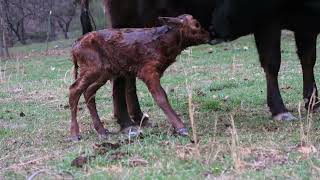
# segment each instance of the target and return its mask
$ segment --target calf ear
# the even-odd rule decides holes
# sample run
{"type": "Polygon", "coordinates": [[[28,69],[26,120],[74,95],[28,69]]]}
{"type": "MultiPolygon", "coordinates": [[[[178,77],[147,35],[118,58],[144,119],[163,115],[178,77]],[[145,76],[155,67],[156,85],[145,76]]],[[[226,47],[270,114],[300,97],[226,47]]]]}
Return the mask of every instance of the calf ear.
{"type": "Polygon", "coordinates": [[[161,23],[161,24],[171,26],[179,26],[183,25],[184,21],[183,19],[172,17],[158,17],[158,18],[161,23]]]}

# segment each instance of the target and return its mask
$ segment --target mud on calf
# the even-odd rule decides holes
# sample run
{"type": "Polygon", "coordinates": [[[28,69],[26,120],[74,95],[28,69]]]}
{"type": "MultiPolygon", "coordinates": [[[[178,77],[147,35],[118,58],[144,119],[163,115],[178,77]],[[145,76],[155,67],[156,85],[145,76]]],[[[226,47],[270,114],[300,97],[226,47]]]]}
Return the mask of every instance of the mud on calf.
{"type": "MultiPolygon", "coordinates": [[[[104,137],[109,133],[103,126],[98,115],[96,107],[95,98],[96,91],[109,80],[132,77],[136,76],[146,84],[155,101],[164,113],[177,134],[182,135],[188,135],[188,132],[183,123],[171,106],[169,102],[166,94],[160,83],[160,79],[164,72],[175,60],[182,50],[190,46],[206,43],[209,41],[209,33],[202,28],[199,22],[190,15],[185,14],[177,17],[163,17],[159,18],[163,26],[152,28],[107,29],[87,34],[78,40],[74,45],[72,49],[72,54],[75,71],[75,81],[70,87],[70,93],[69,100],[71,111],[71,137],[77,140],[81,137],[77,120],[77,107],[80,96],[84,94],[86,103],[93,121],[94,127],[100,136],[104,137]],[[76,72],[79,68],[80,73],[76,72]]],[[[121,116],[118,121],[122,129],[129,125],[125,122],[131,121],[128,108],[118,110],[117,116],[121,116]]],[[[122,92],[115,92],[123,104],[121,106],[126,107],[128,96],[126,99],[126,91],[122,88],[122,92]]]]}

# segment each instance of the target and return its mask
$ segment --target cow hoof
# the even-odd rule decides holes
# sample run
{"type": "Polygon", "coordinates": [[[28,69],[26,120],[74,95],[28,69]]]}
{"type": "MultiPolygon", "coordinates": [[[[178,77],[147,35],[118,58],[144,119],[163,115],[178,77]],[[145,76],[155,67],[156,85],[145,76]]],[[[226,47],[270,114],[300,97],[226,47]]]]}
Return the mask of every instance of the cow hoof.
{"type": "Polygon", "coordinates": [[[105,129],[106,130],[102,133],[98,133],[99,140],[100,139],[107,139],[108,135],[109,135],[109,131],[105,129]]]}
{"type": "Polygon", "coordinates": [[[187,128],[182,128],[175,130],[176,134],[180,136],[188,136],[189,135],[188,130],[187,128]]]}
{"type": "Polygon", "coordinates": [[[72,136],[68,138],[69,140],[69,141],[73,142],[77,142],[81,141],[82,138],[81,135],[75,135],[77,136],[72,136]]]}
{"type": "Polygon", "coordinates": [[[140,136],[142,134],[142,130],[138,127],[132,126],[125,128],[122,130],[121,131],[130,138],[134,138],[140,136]]]}
{"type": "Polygon", "coordinates": [[[289,121],[296,120],[296,119],[291,113],[287,112],[285,113],[281,113],[277,115],[273,116],[273,120],[280,121],[289,121]]]}

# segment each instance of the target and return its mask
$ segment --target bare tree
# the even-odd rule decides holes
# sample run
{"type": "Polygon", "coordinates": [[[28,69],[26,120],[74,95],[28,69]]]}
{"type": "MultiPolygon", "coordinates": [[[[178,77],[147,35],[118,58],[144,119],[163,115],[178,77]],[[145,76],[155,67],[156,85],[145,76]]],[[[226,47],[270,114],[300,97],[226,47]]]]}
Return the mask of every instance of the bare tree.
{"type": "Polygon", "coordinates": [[[3,15],[3,19],[7,25],[8,31],[13,38],[11,39],[21,42],[22,44],[26,44],[28,38],[35,39],[33,38],[45,39],[45,35],[47,31],[48,27],[48,20],[49,12],[52,11],[52,15],[50,27],[50,40],[54,40],[59,32],[63,33],[65,38],[68,38],[68,34],[73,17],[76,15],[77,11],[75,0],[0,0],[4,10],[0,13],[3,15]]]}
{"type": "Polygon", "coordinates": [[[64,35],[65,38],[68,39],[68,34],[71,22],[72,22],[73,18],[76,14],[76,3],[73,1],[69,1],[59,0],[54,2],[59,3],[60,6],[53,6],[55,7],[53,10],[53,16],[58,24],[61,30],[63,31],[64,35]],[[64,8],[61,8],[62,7],[64,8]]]}
{"type": "Polygon", "coordinates": [[[26,2],[25,0],[2,0],[3,4],[3,7],[4,19],[8,25],[8,27],[14,34],[17,38],[22,44],[26,44],[25,37],[25,31],[24,22],[27,17],[31,15],[30,13],[27,14],[23,7],[25,7],[24,6],[26,2]]]}

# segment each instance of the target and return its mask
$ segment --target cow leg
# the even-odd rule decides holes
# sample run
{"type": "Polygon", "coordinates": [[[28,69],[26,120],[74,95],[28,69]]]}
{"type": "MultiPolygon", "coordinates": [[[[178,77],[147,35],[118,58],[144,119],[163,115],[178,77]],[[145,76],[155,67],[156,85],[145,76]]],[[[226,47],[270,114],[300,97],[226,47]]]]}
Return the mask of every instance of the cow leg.
{"type": "MultiPolygon", "coordinates": [[[[120,104],[119,100],[120,100],[119,96],[117,92],[121,92],[123,91],[120,87],[125,87],[125,96],[127,107],[128,112],[133,121],[134,121],[135,125],[139,125],[148,126],[148,119],[149,121],[148,115],[143,113],[141,110],[138,98],[136,92],[136,77],[132,76],[127,76],[125,80],[123,79],[125,78],[118,78],[116,81],[120,83],[122,85],[118,87],[114,86],[113,87],[113,91],[114,113],[114,117],[118,119],[118,114],[121,102],[120,104]],[[126,81],[124,86],[122,81],[126,81]],[[142,120],[142,125],[141,123],[142,120]]],[[[112,27],[115,28],[124,28],[135,27],[139,27],[142,25],[140,25],[136,22],[131,21],[125,25],[122,25],[124,21],[120,21],[115,19],[113,20],[112,21],[112,27]]],[[[131,126],[132,122],[130,118],[130,123],[128,120],[124,119],[122,120],[121,120],[125,127],[124,128],[131,126]]],[[[122,16],[111,16],[111,17],[115,18],[119,18],[122,16]]],[[[107,14],[111,13],[108,10],[107,14]]]]}
{"type": "Polygon", "coordinates": [[[134,125],[134,123],[131,119],[128,113],[126,100],[125,91],[125,84],[126,82],[124,77],[118,77],[113,80],[113,99],[114,115],[122,130],[126,128],[134,125]]]}
{"type": "Polygon", "coordinates": [[[80,20],[82,28],[83,35],[87,33],[92,31],[93,29],[90,18],[89,11],[89,0],[81,0],[81,11],[80,20]]]}
{"type": "Polygon", "coordinates": [[[130,116],[134,121],[136,125],[140,125],[140,124],[144,126],[148,124],[148,116],[143,113],[140,108],[140,106],[136,92],[136,78],[134,77],[126,77],[126,99],[128,111],[130,116]]]}
{"type": "Polygon", "coordinates": [[[102,123],[97,112],[95,98],[96,93],[98,89],[106,83],[106,82],[105,78],[101,77],[99,80],[90,85],[88,89],[84,92],[84,97],[91,116],[92,117],[93,125],[98,134],[100,138],[106,138],[107,136],[108,131],[104,128],[102,123]]]}
{"type": "Polygon", "coordinates": [[[259,54],[259,58],[266,75],[267,87],[267,103],[269,107],[272,114],[274,120],[293,120],[294,118],[288,111],[284,104],[279,90],[278,79],[278,73],[280,68],[281,58],[280,47],[280,43],[281,31],[278,25],[267,26],[262,28],[254,33],[255,37],[256,46],[259,54]]]}
{"type": "Polygon", "coordinates": [[[318,102],[318,93],[316,84],[314,76],[314,67],[316,60],[316,48],[317,34],[315,33],[295,32],[295,36],[297,48],[297,53],[299,57],[302,68],[303,74],[303,97],[306,101],[305,108],[308,109],[311,98],[313,94],[314,89],[315,91],[316,99],[315,104],[316,102],[314,109],[319,107],[320,105],[318,102]]]}
{"type": "Polygon", "coordinates": [[[183,136],[187,136],[188,132],[183,123],[171,106],[167,98],[167,96],[164,90],[161,86],[160,81],[160,75],[157,74],[156,71],[148,71],[151,73],[143,73],[143,77],[141,78],[146,84],[149,90],[157,104],[163,111],[167,118],[174,128],[176,133],[179,135],[183,136]]]}

